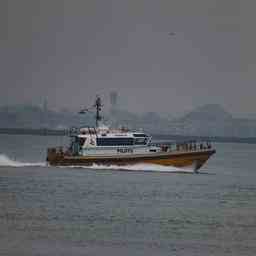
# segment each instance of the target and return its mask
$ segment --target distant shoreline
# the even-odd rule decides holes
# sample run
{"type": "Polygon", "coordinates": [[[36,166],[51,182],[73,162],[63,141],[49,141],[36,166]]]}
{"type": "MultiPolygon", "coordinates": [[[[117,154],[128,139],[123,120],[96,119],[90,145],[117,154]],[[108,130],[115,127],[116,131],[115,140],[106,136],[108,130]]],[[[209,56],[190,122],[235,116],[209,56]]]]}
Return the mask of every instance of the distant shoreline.
{"type": "Polygon", "coordinates": [[[229,137],[209,136],[191,136],[177,135],[173,135],[153,134],[153,138],[154,137],[160,140],[166,140],[185,141],[208,141],[212,142],[231,143],[239,143],[256,144],[256,137],[229,137]]]}
{"type": "Polygon", "coordinates": [[[43,129],[18,128],[0,128],[0,134],[18,135],[32,135],[49,136],[63,136],[68,135],[68,130],[58,130],[42,128],[43,129]]]}
{"type": "MultiPolygon", "coordinates": [[[[208,136],[189,136],[179,135],[157,134],[153,134],[152,137],[158,140],[165,140],[186,141],[192,140],[199,141],[209,141],[213,142],[234,143],[241,143],[256,144],[256,137],[230,137],[208,136]]],[[[47,129],[41,128],[43,129],[11,128],[0,128],[0,134],[19,135],[29,135],[50,136],[68,136],[69,132],[69,130],[61,130],[47,129]]]]}

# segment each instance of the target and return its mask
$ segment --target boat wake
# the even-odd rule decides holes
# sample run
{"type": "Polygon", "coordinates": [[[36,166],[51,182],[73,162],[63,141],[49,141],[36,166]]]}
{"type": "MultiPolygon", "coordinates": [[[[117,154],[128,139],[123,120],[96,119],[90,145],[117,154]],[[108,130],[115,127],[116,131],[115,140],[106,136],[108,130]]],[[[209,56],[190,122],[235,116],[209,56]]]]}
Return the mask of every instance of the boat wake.
{"type": "MultiPolygon", "coordinates": [[[[91,166],[60,166],[60,168],[81,168],[95,170],[111,170],[128,171],[132,171],[153,172],[163,172],[182,173],[193,173],[193,167],[189,168],[178,168],[170,166],[164,166],[153,164],[138,164],[121,166],[115,165],[100,165],[94,164],[91,166]]],[[[48,163],[42,162],[24,162],[13,159],[4,154],[0,154],[0,167],[2,166],[17,167],[46,167],[48,163]]]]}
{"type": "Polygon", "coordinates": [[[17,160],[12,159],[7,156],[3,154],[0,154],[0,166],[4,166],[17,167],[34,166],[34,167],[39,166],[46,166],[46,163],[38,162],[36,163],[16,161],[17,160]]]}
{"type": "Polygon", "coordinates": [[[194,171],[192,167],[190,168],[178,168],[170,166],[163,166],[155,164],[138,164],[121,166],[115,165],[100,165],[94,164],[91,166],[67,166],[62,168],[83,168],[95,170],[110,170],[129,171],[133,171],[152,172],[163,172],[182,173],[194,173],[194,171]]]}

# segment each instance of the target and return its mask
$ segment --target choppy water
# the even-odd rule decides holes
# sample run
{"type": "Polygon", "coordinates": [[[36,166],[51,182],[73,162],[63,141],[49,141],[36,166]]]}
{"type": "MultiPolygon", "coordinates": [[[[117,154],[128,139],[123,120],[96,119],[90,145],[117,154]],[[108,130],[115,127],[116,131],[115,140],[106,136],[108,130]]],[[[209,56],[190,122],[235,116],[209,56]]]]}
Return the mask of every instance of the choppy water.
{"type": "Polygon", "coordinates": [[[202,169],[200,174],[192,174],[188,172],[179,172],[176,168],[165,169],[142,165],[128,168],[138,170],[138,172],[122,171],[97,166],[92,168],[59,168],[47,167],[44,161],[46,147],[64,143],[66,139],[58,137],[21,136],[0,135],[0,255],[142,255],[256,255],[256,178],[255,161],[256,145],[240,144],[215,144],[217,152],[202,169]]]}

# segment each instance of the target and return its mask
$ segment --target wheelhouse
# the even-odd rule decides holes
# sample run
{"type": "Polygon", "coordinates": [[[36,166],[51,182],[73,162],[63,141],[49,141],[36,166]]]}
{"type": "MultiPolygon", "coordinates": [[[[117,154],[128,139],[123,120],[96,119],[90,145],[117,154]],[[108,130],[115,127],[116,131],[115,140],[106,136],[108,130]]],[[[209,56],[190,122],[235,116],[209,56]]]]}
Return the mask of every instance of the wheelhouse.
{"type": "Polygon", "coordinates": [[[73,137],[72,144],[76,144],[75,149],[76,147],[76,150],[88,147],[107,147],[134,146],[146,146],[150,143],[151,139],[151,137],[143,133],[134,133],[130,132],[126,133],[96,133],[98,132],[91,133],[87,133],[83,131],[84,132],[80,133],[73,137]]]}

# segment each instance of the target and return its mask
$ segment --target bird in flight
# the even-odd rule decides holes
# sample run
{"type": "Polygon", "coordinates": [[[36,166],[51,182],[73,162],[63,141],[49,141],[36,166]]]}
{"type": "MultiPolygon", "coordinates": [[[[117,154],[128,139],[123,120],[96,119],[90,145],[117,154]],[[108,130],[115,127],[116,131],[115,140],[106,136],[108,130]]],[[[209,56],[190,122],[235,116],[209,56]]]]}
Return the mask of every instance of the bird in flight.
{"type": "Polygon", "coordinates": [[[177,34],[174,32],[169,32],[168,35],[171,36],[175,36],[177,34]]]}

